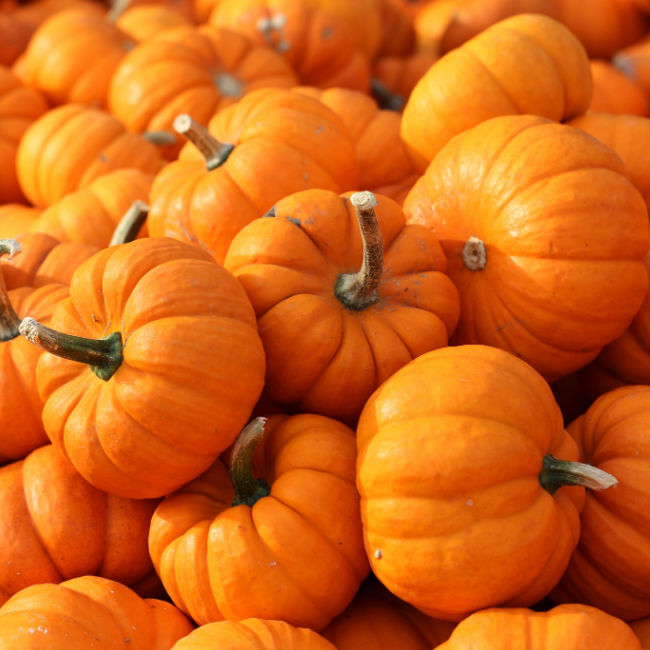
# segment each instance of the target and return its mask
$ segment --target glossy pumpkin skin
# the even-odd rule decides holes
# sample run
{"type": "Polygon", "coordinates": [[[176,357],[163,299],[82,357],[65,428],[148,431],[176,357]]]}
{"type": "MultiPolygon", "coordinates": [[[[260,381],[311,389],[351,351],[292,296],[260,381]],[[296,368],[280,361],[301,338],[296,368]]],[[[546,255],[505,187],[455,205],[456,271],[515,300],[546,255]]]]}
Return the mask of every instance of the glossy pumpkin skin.
{"type": "MultiPolygon", "coordinates": [[[[136,46],[120,63],[111,80],[108,102],[111,113],[123,122],[128,130],[136,132],[167,130],[173,132],[172,124],[178,113],[189,113],[197,122],[205,123],[217,112],[234,103],[253,89],[269,87],[290,88],[298,82],[291,68],[281,56],[265,47],[257,46],[246,37],[232,31],[208,26],[182,26],[165,32],[136,46]]],[[[177,154],[184,140],[179,137],[179,144],[173,153],[177,154]]]]}
{"type": "Polygon", "coordinates": [[[127,211],[136,200],[146,201],[153,181],[153,175],[137,169],[125,168],[100,176],[88,185],[63,197],[43,211],[30,227],[31,232],[45,233],[63,242],[76,242],[100,248],[108,246],[116,226],[127,211]]]}
{"type": "Polygon", "coordinates": [[[128,167],[155,174],[165,165],[156,146],[139,135],[127,132],[123,124],[106,112],[79,104],[68,104],[51,110],[30,125],[19,144],[16,161],[18,180],[25,195],[35,206],[48,206],[72,192],[84,187],[103,174],[128,167]]]}
{"type": "Polygon", "coordinates": [[[173,646],[173,650],[212,650],[216,648],[223,650],[336,650],[334,646],[318,634],[310,629],[294,627],[283,621],[276,621],[251,618],[239,622],[233,621],[222,621],[210,623],[195,630],[187,636],[180,640],[173,646]]]}
{"type": "Polygon", "coordinates": [[[329,13],[315,3],[304,0],[221,0],[214,8],[209,18],[209,23],[218,27],[236,31],[245,35],[258,45],[274,48],[291,66],[301,83],[322,88],[337,87],[354,89],[365,92],[369,89],[370,73],[369,59],[358,43],[358,37],[344,17],[329,13]]]}
{"type": "Polygon", "coordinates": [[[25,203],[26,199],[19,185],[16,173],[16,156],[19,140],[32,122],[46,112],[48,106],[44,98],[38,91],[25,87],[7,67],[0,65],[0,204],[15,202],[25,203]]]}
{"type": "Polygon", "coordinates": [[[23,650],[31,649],[54,650],[65,647],[71,650],[109,650],[126,645],[131,650],[170,650],[176,641],[190,633],[194,627],[188,619],[172,605],[161,600],[140,598],[134,591],[116,581],[94,576],[83,576],[57,584],[46,583],[27,587],[16,594],[0,607],[0,649],[5,650],[23,650]]]}
{"type": "Polygon", "coordinates": [[[592,60],[590,64],[593,81],[593,96],[589,107],[590,111],[647,117],[650,112],[650,99],[641,84],[625,75],[620,69],[606,61],[592,60]]]}
{"type": "Polygon", "coordinates": [[[404,207],[408,222],[428,225],[438,237],[450,262],[449,274],[460,292],[461,318],[453,340],[457,343],[479,343],[504,348],[523,358],[551,381],[582,367],[596,357],[602,347],[622,334],[643,302],[648,277],[642,261],[648,247],[648,218],[643,198],[627,178],[627,172],[617,154],[580,130],[532,116],[511,116],[492,119],[450,141],[407,196],[404,207]],[[462,257],[474,246],[472,236],[485,244],[486,258],[483,268],[462,257]]]}
{"type": "Polygon", "coordinates": [[[264,372],[264,354],[249,301],[236,279],[197,248],[166,238],[147,238],[101,250],[77,269],[70,284],[70,299],[61,304],[52,318],[51,328],[96,340],[119,330],[123,342],[122,363],[107,381],[99,378],[86,364],[63,359],[48,353],[41,356],[37,369],[38,390],[45,401],[42,419],[48,436],[91,485],[113,494],[134,498],[152,498],[171,492],[204,471],[238,434],[261,392],[264,372]]]}
{"type": "Polygon", "coordinates": [[[503,115],[532,114],[559,121],[569,119],[585,112],[591,99],[592,85],[588,59],[580,43],[563,24],[541,14],[520,14],[495,24],[437,61],[415,87],[404,110],[401,133],[421,171],[453,136],[491,118],[503,115]]]}
{"type": "Polygon", "coordinates": [[[210,251],[218,262],[222,262],[232,239],[244,226],[267,212],[277,200],[295,192],[316,187],[340,192],[357,188],[359,171],[353,142],[344,124],[330,109],[316,99],[291,91],[276,89],[262,89],[250,93],[236,104],[221,111],[209,122],[209,130],[219,141],[234,144],[235,148],[223,164],[208,173],[202,155],[189,142],[181,151],[178,161],[171,163],[157,175],[151,190],[148,225],[151,236],[168,236],[196,244],[210,251]]]}
{"type": "Polygon", "coordinates": [[[336,420],[311,414],[293,416],[273,415],[268,419],[262,441],[255,451],[255,476],[265,478],[272,491],[252,505],[232,505],[234,493],[229,473],[219,460],[206,473],[165,499],[157,508],[151,522],[149,548],[154,565],[174,603],[200,624],[226,619],[241,620],[252,617],[283,620],[295,626],[321,629],[351,601],[369,570],[362,543],[358,495],[354,485],[355,445],[354,432],[336,420]]]}
{"type": "Polygon", "coordinates": [[[321,190],[312,190],[287,196],[273,206],[275,217],[258,219],[243,229],[232,242],[225,263],[244,286],[256,311],[260,333],[267,355],[266,391],[279,404],[297,404],[300,410],[319,413],[354,423],[366,400],[378,385],[415,356],[445,345],[460,316],[456,290],[446,274],[446,259],[436,239],[428,229],[417,226],[405,226],[403,213],[398,204],[378,194],[376,212],[384,248],[384,264],[376,302],[363,309],[348,307],[335,291],[340,274],[359,272],[362,261],[362,243],[355,211],[347,196],[321,190]]]}
{"type": "Polygon", "coordinates": [[[650,422],[650,386],[627,386],[605,393],[581,416],[569,425],[568,430],[580,446],[582,460],[615,475],[620,484],[609,490],[588,492],[581,516],[580,540],[561,582],[551,596],[559,602],[582,602],[596,607],[627,621],[650,616],[650,572],[647,561],[650,550],[650,450],[647,433],[650,422]]]}
{"type": "Polygon", "coordinates": [[[641,645],[631,629],[622,621],[595,608],[577,604],[568,604],[556,607],[547,612],[536,612],[525,609],[490,609],[475,613],[460,623],[449,640],[436,648],[436,650],[468,650],[479,647],[483,650],[583,650],[587,648],[597,648],[601,650],[641,650],[641,645]]]}
{"type": "Polygon", "coordinates": [[[552,494],[541,486],[539,476],[546,453],[562,460],[578,460],[576,444],[563,428],[562,415],[546,382],[531,367],[507,352],[488,346],[454,346],[425,353],[395,373],[368,400],[357,426],[357,486],[360,493],[365,548],[374,573],[393,593],[431,616],[456,621],[479,609],[494,606],[529,606],[539,601],[559,581],[579,538],[579,513],[584,501],[584,488],[562,486],[552,494]]]}
{"type": "Polygon", "coordinates": [[[19,71],[22,80],[28,85],[40,89],[54,106],[72,102],[101,107],[105,106],[110,79],[120,61],[134,44],[132,39],[106,18],[105,9],[94,3],[89,3],[58,12],[46,20],[34,33],[22,58],[19,71]]]}
{"type": "Polygon", "coordinates": [[[157,502],[153,500],[131,500],[109,495],[90,486],[52,445],[46,445],[31,452],[25,459],[0,469],[0,496],[4,505],[0,516],[0,530],[4,541],[0,549],[0,562],[7,567],[0,580],[0,602],[5,602],[11,595],[32,584],[47,582],[58,583],[66,579],[86,575],[100,575],[130,586],[143,579],[153,569],[148,553],[147,538],[150,519],[157,502]]]}

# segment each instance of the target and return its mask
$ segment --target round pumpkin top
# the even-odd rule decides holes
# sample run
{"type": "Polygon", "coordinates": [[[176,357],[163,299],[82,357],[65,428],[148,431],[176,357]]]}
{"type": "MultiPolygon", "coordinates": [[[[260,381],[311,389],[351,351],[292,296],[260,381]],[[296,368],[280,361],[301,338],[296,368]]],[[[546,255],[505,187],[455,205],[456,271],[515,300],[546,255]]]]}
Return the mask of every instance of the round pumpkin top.
{"type": "Polygon", "coordinates": [[[41,356],[37,372],[38,389],[45,403],[42,419],[49,437],[92,485],[118,495],[142,498],[164,495],[204,471],[238,434],[262,390],[264,357],[252,307],[237,280],[198,248],[166,238],[147,238],[103,249],[79,267],[72,278],[69,299],[60,304],[52,318],[51,328],[83,338],[62,341],[57,333],[43,334],[34,323],[23,319],[24,333],[43,344],[45,336],[55,337],[48,349],[73,350],[82,363],[48,353],[41,356]]]}
{"type": "Polygon", "coordinates": [[[430,615],[455,621],[476,610],[500,604],[529,606],[539,601],[559,580],[579,539],[579,512],[584,502],[584,488],[563,486],[555,490],[542,487],[548,455],[561,460],[577,461],[577,445],[563,428],[561,413],[546,382],[533,368],[511,354],[493,347],[464,345],[438,349],[419,356],[390,377],[370,397],[360,417],[357,432],[357,485],[360,493],[365,547],[375,574],[393,593],[430,615]]]}

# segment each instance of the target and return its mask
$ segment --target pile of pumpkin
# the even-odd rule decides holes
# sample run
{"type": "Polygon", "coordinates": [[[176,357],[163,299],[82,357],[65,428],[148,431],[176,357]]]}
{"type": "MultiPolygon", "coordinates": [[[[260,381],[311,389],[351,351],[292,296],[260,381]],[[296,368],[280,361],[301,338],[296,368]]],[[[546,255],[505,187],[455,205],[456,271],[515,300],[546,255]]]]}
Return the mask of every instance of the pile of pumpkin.
{"type": "Polygon", "coordinates": [[[632,650],[650,647],[650,50],[650,1],[623,0],[562,0],[119,0],[110,6],[91,0],[0,1],[0,650],[64,648],[431,650],[575,649],[632,650]]]}

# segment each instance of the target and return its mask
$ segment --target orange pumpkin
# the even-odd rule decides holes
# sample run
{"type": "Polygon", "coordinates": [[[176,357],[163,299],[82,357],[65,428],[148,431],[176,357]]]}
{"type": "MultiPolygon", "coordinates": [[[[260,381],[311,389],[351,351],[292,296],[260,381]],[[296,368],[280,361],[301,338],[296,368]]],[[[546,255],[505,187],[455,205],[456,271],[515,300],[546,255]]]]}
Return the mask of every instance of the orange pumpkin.
{"type": "Polygon", "coordinates": [[[232,242],[225,263],[246,289],[258,317],[258,325],[267,356],[266,391],[279,404],[297,404],[300,410],[314,412],[354,423],[369,396],[377,386],[416,355],[446,345],[460,315],[455,287],[445,274],[447,260],[430,230],[417,226],[405,226],[402,209],[390,199],[367,192],[341,196],[325,190],[312,190],[287,196],[273,207],[272,218],[260,218],[243,229],[232,242]]]}
{"type": "Polygon", "coordinates": [[[591,99],[592,85],[588,59],[579,41],[565,26],[549,17],[537,14],[521,14],[499,22],[436,61],[415,87],[404,110],[401,133],[420,169],[424,170],[427,165],[452,137],[492,117],[517,114],[533,114],[559,121],[569,119],[585,112],[591,99]]]}
{"type": "Polygon", "coordinates": [[[221,621],[208,624],[196,629],[173,646],[173,650],[226,650],[336,650],[334,646],[318,634],[310,629],[294,627],[283,621],[270,621],[254,618],[250,618],[239,622],[233,621],[221,621]]]}
{"type": "Polygon", "coordinates": [[[590,64],[593,81],[593,96],[589,107],[590,111],[629,115],[648,116],[650,112],[650,101],[643,87],[637,82],[627,76],[617,67],[606,61],[592,60],[590,64]]]}
{"type": "Polygon", "coordinates": [[[233,237],[247,224],[266,213],[279,198],[304,189],[321,188],[341,192],[357,187],[359,173],[354,144],[346,127],[330,109],[317,100],[300,93],[278,89],[261,89],[250,93],[236,104],[218,112],[206,130],[186,115],[177,119],[176,127],[201,148],[189,144],[181,151],[178,161],[171,163],[155,177],[150,197],[149,233],[153,236],[169,236],[198,244],[211,252],[217,261],[222,262],[233,237]]]}
{"type": "Polygon", "coordinates": [[[32,225],[43,209],[18,203],[8,203],[0,205],[0,238],[5,239],[10,239],[29,231],[32,225]]]}
{"type": "Polygon", "coordinates": [[[604,394],[590,406],[587,412],[569,425],[568,430],[578,443],[582,460],[616,476],[619,482],[615,488],[601,492],[588,492],[581,518],[580,540],[563,577],[552,597],[560,602],[579,602],[589,604],[625,620],[639,619],[650,615],[650,568],[647,561],[650,551],[650,451],[647,433],[650,422],[650,386],[627,386],[604,394]]]}
{"type": "Polygon", "coordinates": [[[194,626],[170,603],[154,599],[143,599],[130,589],[119,582],[96,576],[83,576],[57,584],[45,583],[28,587],[17,593],[0,607],[0,649],[5,650],[25,650],[29,648],[79,650],[110,650],[125,646],[132,650],[170,650],[175,642],[191,632],[194,626]]]}
{"type": "Polygon", "coordinates": [[[264,417],[252,421],[240,435],[231,454],[231,476],[219,460],[206,473],[168,497],[157,507],[151,522],[149,548],[153,563],[174,603],[200,624],[226,619],[240,620],[252,617],[284,621],[296,626],[321,629],[348,605],[369,571],[362,543],[358,496],[354,483],[356,453],[354,432],[336,420],[312,414],[290,416],[274,415],[264,425],[264,417]]]}
{"type": "Polygon", "coordinates": [[[630,79],[642,87],[645,91],[647,96],[650,96],[650,40],[645,39],[619,51],[613,56],[611,60],[614,65],[630,79]]]}
{"type": "Polygon", "coordinates": [[[4,542],[0,547],[0,561],[6,569],[0,578],[0,604],[28,585],[59,581],[85,575],[99,575],[132,586],[147,576],[153,569],[148,553],[147,538],[150,520],[157,502],[153,500],[131,500],[109,495],[90,486],[52,445],[46,445],[31,452],[25,459],[0,469],[0,496],[3,506],[0,516],[0,534],[4,542]]]}
{"type": "Polygon", "coordinates": [[[166,238],[146,238],[104,249],[82,264],[72,276],[69,299],[60,304],[51,320],[53,331],[30,319],[22,319],[21,333],[50,352],[67,355],[67,359],[50,353],[42,355],[37,366],[37,386],[45,404],[42,417],[47,435],[91,485],[116,495],[146,499],[166,494],[204,471],[235,437],[247,419],[262,389],[265,360],[250,302],[236,279],[198,248],[166,238]]]}
{"type": "Polygon", "coordinates": [[[648,218],[644,200],[628,179],[626,169],[617,154],[581,130],[532,116],[511,116],[492,119],[453,139],[439,154],[408,195],[404,205],[407,221],[429,226],[439,238],[449,262],[449,274],[459,290],[462,314],[453,340],[457,343],[479,343],[505,348],[525,360],[551,381],[576,370],[594,359],[602,347],[616,338],[625,330],[640,307],[646,292],[648,277],[642,261],[648,249],[648,218]]]}
{"type": "Polygon", "coordinates": [[[136,42],[140,42],[156,36],[164,30],[193,24],[191,20],[179,9],[171,4],[157,3],[138,4],[132,3],[114,20],[116,26],[136,42]]]}
{"type": "Polygon", "coordinates": [[[641,650],[641,645],[631,629],[622,621],[595,608],[576,604],[569,604],[556,607],[547,612],[536,612],[525,609],[491,609],[475,613],[459,624],[448,641],[437,647],[436,650],[466,650],[470,648],[478,648],[484,650],[583,650],[590,648],[601,650],[641,650]]]}
{"type": "Polygon", "coordinates": [[[427,352],[400,369],[378,388],[365,405],[357,429],[357,484],[360,494],[365,547],[374,573],[393,593],[431,616],[456,621],[479,609],[494,606],[529,606],[539,601],[559,580],[579,539],[579,513],[585,498],[584,486],[603,488],[614,484],[616,480],[597,469],[577,463],[577,445],[563,428],[562,416],[547,383],[529,365],[505,351],[486,346],[455,346],[427,352]]]}
{"type": "Polygon", "coordinates": [[[48,206],[62,198],[67,194],[86,186],[101,175],[123,168],[134,168],[153,175],[165,165],[155,145],[139,135],[127,132],[123,124],[106,112],[79,104],[68,104],[51,110],[32,123],[24,134],[19,144],[16,161],[18,180],[25,195],[35,206],[48,206]]]}
{"type": "Polygon", "coordinates": [[[17,16],[7,13],[0,12],[0,65],[5,66],[10,66],[22,53],[26,47],[32,34],[31,28],[17,16]]]}
{"type": "Polygon", "coordinates": [[[646,618],[635,621],[628,623],[641,642],[644,648],[650,648],[650,617],[646,617],[646,618]]]}

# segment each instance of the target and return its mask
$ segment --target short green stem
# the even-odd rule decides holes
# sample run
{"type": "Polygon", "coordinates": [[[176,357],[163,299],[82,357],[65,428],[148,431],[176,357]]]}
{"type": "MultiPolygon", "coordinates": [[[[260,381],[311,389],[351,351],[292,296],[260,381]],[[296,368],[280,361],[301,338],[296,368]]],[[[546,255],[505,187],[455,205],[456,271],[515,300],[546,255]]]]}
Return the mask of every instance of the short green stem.
{"type": "Polygon", "coordinates": [[[580,486],[594,490],[601,490],[617,485],[618,481],[614,476],[596,467],[587,464],[571,461],[558,460],[550,454],[546,454],[543,459],[539,480],[541,485],[552,494],[559,488],[563,486],[580,486]]]}
{"type": "MultiPolygon", "coordinates": [[[[14,310],[10,300],[8,294],[2,273],[0,271],[0,341],[8,341],[16,338],[19,334],[19,329],[20,319],[14,310]]],[[[0,256],[9,255],[9,259],[21,251],[20,245],[16,240],[6,239],[0,240],[0,256]]]]}
{"type": "Polygon", "coordinates": [[[235,442],[232,450],[230,474],[235,494],[232,505],[247,505],[252,507],[258,500],[270,494],[270,487],[264,479],[254,477],[252,471],[252,459],[254,451],[264,434],[264,426],[267,418],[259,417],[249,423],[242,431],[235,442]]]}
{"type": "Polygon", "coordinates": [[[157,146],[175,145],[178,139],[174,133],[164,130],[160,130],[158,131],[147,131],[142,133],[142,137],[157,146]]]}
{"type": "Polygon", "coordinates": [[[145,222],[149,211],[149,207],[144,201],[136,200],[130,207],[121,219],[114,231],[109,245],[112,246],[133,241],[137,236],[145,222]]]}
{"type": "Polygon", "coordinates": [[[111,378],[120,366],[123,360],[121,334],[117,331],[101,339],[93,339],[76,336],[60,332],[45,326],[34,319],[29,317],[22,320],[19,327],[20,333],[23,337],[47,351],[60,357],[87,364],[99,378],[106,381],[111,378]]]}
{"type": "Polygon", "coordinates": [[[207,170],[211,171],[223,165],[234,149],[234,145],[220,142],[213,136],[206,127],[198,123],[189,114],[180,114],[175,119],[173,125],[174,130],[185,137],[192,142],[205,158],[207,170]]]}

